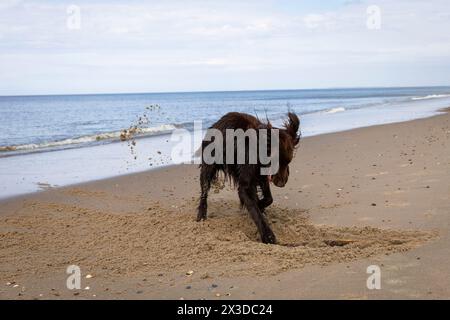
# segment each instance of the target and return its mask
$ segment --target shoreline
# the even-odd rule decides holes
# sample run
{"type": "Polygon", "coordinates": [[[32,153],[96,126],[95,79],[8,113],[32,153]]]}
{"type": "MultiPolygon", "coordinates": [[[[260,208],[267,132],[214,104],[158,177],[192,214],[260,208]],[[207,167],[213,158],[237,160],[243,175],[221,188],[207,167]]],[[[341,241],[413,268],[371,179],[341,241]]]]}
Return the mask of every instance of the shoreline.
{"type": "Polygon", "coordinates": [[[279,245],[265,245],[259,242],[256,228],[245,210],[240,210],[236,191],[228,186],[213,188],[209,198],[209,219],[203,223],[194,222],[199,193],[197,165],[174,166],[48,190],[43,192],[0,201],[0,297],[7,299],[180,299],[260,299],[341,298],[345,299],[416,298],[446,299],[450,297],[450,276],[448,251],[450,236],[448,180],[450,176],[450,113],[444,113],[433,117],[392,124],[386,124],[304,138],[291,167],[291,175],[286,188],[272,187],[274,202],[267,212],[269,220],[280,241],[279,245]],[[79,265],[83,273],[82,290],[70,291],[65,286],[67,265],[79,265]],[[382,269],[382,290],[368,290],[366,267],[377,264],[382,269]],[[16,288],[6,283],[19,284],[16,288]]]}
{"type": "MultiPolygon", "coordinates": [[[[31,149],[15,149],[18,147],[22,147],[25,145],[0,146],[0,159],[3,158],[28,155],[51,152],[57,152],[66,150],[86,148],[130,141],[132,139],[122,140],[118,139],[108,138],[103,138],[95,141],[70,144],[53,147],[46,147],[31,149]]],[[[432,114],[425,115],[421,117],[396,121],[392,122],[369,124],[369,125],[358,127],[327,132],[310,135],[305,137],[309,137],[326,134],[342,132],[366,127],[404,122],[432,117],[438,115],[442,112],[448,112],[448,108],[436,108],[432,114]]],[[[340,107],[308,112],[299,114],[300,118],[310,115],[333,113],[358,110],[358,109],[347,109],[340,107]],[[344,109],[341,111],[337,109],[344,109]]],[[[67,138],[63,140],[59,140],[47,142],[49,144],[57,144],[67,140],[75,140],[92,137],[106,135],[117,134],[127,129],[121,129],[114,132],[102,132],[83,136],[67,138]]],[[[133,140],[149,139],[160,136],[170,136],[174,130],[168,130],[158,133],[142,134],[133,136],[133,140]]],[[[172,124],[162,124],[161,126],[177,126],[172,124]]],[[[28,145],[37,145],[34,143],[29,143],[28,145]]],[[[175,129],[184,129],[182,127],[175,129]]],[[[187,130],[191,133],[194,131],[187,130]]]]}
{"type": "MultiPolygon", "coordinates": [[[[126,172],[91,180],[83,181],[67,184],[54,186],[48,185],[48,188],[46,182],[42,183],[44,187],[39,186],[40,182],[36,182],[36,190],[4,197],[0,195],[0,203],[11,200],[29,196],[33,194],[47,191],[49,189],[55,189],[80,186],[91,183],[123,177],[130,175],[139,174],[147,172],[151,172],[157,170],[161,170],[176,166],[193,165],[191,164],[179,164],[167,163],[157,167],[134,171],[136,172],[126,172]]],[[[304,137],[301,139],[308,139],[319,136],[336,134],[337,133],[349,132],[365,128],[375,127],[395,124],[408,122],[435,117],[437,117],[445,113],[450,112],[450,107],[435,109],[434,113],[423,117],[410,120],[403,120],[396,122],[390,122],[386,123],[369,125],[365,126],[316,134],[304,137]]],[[[79,147],[69,148],[60,150],[38,151],[35,152],[17,155],[12,155],[4,158],[10,158],[40,154],[45,154],[53,152],[58,152],[68,150],[76,150],[106,146],[111,145],[125,144],[128,142],[112,141],[113,142],[98,145],[79,147]]],[[[148,140],[155,138],[166,140],[171,134],[162,134],[162,135],[147,137],[136,137],[137,141],[148,140]]],[[[129,151],[127,146],[126,150],[129,151]]]]}

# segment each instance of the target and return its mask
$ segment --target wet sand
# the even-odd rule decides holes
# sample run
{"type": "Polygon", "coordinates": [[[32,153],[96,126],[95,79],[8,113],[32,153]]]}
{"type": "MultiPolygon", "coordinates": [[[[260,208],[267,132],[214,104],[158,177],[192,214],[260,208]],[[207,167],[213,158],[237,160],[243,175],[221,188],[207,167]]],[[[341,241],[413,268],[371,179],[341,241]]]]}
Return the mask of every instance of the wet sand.
{"type": "Polygon", "coordinates": [[[0,202],[0,298],[15,299],[125,299],[129,298],[146,299],[261,299],[337,298],[352,299],[407,298],[450,299],[450,216],[450,115],[446,113],[432,118],[359,129],[303,139],[291,168],[290,180],[285,188],[272,187],[275,202],[266,212],[279,241],[279,245],[266,245],[259,242],[256,228],[245,210],[240,209],[236,191],[229,186],[214,189],[209,199],[209,220],[201,223],[194,222],[199,191],[197,166],[178,166],[37,193],[0,202]],[[82,274],[81,290],[68,290],[66,286],[66,268],[70,265],[80,266],[82,274]],[[377,264],[381,270],[381,290],[368,290],[366,268],[377,264]]]}

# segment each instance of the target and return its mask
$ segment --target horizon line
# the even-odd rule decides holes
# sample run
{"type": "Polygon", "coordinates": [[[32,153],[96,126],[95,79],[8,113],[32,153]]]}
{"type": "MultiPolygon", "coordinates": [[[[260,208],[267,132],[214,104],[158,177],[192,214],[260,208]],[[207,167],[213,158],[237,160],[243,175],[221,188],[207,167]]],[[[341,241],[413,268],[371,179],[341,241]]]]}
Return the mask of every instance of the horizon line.
{"type": "Polygon", "coordinates": [[[311,88],[297,88],[275,89],[253,89],[231,90],[216,90],[194,91],[165,91],[131,92],[120,92],[112,93],[114,92],[86,93],[62,93],[58,94],[54,93],[46,94],[22,94],[0,95],[0,98],[7,97],[36,97],[59,96],[79,96],[102,95],[132,95],[155,94],[186,94],[209,93],[228,93],[251,92],[259,92],[282,91],[303,91],[326,90],[339,90],[362,89],[403,89],[426,88],[450,88],[450,85],[433,85],[429,86],[423,85],[417,86],[365,86],[357,87],[351,86],[345,87],[333,87],[311,88]]]}

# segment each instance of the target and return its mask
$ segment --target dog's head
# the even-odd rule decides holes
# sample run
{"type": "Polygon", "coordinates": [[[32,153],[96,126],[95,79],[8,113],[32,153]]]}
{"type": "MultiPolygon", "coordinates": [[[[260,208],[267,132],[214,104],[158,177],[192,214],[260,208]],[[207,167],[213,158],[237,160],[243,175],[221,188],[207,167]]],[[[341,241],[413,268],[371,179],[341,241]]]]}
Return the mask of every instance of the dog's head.
{"type": "Polygon", "coordinates": [[[300,126],[300,122],[298,117],[295,113],[289,112],[288,117],[284,124],[284,128],[279,130],[279,169],[277,173],[271,177],[272,181],[276,187],[284,187],[288,181],[289,173],[289,165],[292,160],[294,156],[294,151],[298,144],[299,144],[300,138],[299,130],[300,126]]]}

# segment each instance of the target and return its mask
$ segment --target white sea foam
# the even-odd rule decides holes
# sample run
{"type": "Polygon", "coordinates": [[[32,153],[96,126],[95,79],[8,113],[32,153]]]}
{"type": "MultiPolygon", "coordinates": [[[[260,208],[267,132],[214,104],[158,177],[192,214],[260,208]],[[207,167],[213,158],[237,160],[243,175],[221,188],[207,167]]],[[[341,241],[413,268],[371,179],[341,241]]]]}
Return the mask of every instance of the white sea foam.
{"type": "Polygon", "coordinates": [[[450,97],[450,94],[435,94],[433,95],[429,95],[421,97],[413,97],[412,100],[425,100],[432,99],[445,98],[450,97]]]}
{"type": "Polygon", "coordinates": [[[325,113],[330,114],[341,112],[343,112],[347,110],[343,107],[335,107],[337,108],[332,108],[325,111],[325,113]]]}
{"type": "MultiPolygon", "coordinates": [[[[45,142],[36,144],[29,144],[6,146],[0,147],[0,152],[17,151],[27,151],[51,148],[65,147],[66,146],[81,144],[86,144],[106,140],[112,140],[110,141],[120,140],[123,130],[120,131],[110,132],[67,139],[56,141],[45,142]]],[[[175,125],[167,124],[156,126],[157,127],[139,128],[137,131],[136,136],[149,136],[161,134],[168,133],[176,129],[175,125]]]]}

